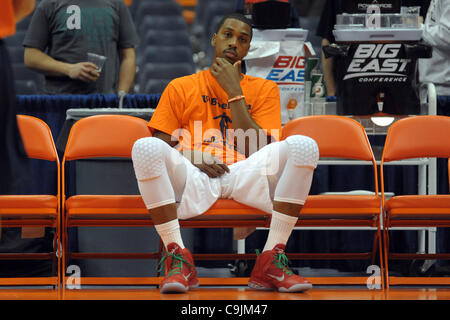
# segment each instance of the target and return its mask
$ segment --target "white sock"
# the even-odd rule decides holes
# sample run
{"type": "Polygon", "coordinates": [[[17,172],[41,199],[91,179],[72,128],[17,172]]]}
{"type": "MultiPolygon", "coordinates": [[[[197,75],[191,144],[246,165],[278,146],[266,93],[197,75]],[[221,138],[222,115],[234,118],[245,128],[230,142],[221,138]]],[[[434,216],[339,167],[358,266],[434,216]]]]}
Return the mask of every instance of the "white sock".
{"type": "Polygon", "coordinates": [[[168,222],[162,224],[156,225],[155,226],[156,229],[164,244],[165,248],[171,243],[176,242],[181,249],[185,249],[181,236],[180,227],[178,219],[175,219],[168,222]]]}
{"type": "Polygon", "coordinates": [[[295,225],[299,217],[294,217],[274,211],[273,211],[270,225],[269,234],[263,251],[271,250],[278,244],[286,244],[295,225]]]}

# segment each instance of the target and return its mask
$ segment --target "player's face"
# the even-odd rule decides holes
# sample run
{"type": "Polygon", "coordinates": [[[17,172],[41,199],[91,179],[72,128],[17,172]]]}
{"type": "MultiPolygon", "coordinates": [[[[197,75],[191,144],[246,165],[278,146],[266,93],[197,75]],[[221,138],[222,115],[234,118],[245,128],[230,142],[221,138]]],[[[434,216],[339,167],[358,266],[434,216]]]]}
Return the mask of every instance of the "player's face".
{"type": "Polygon", "coordinates": [[[251,28],[248,24],[236,19],[229,18],[225,20],[218,32],[214,34],[211,42],[213,47],[215,47],[215,54],[214,58],[221,57],[227,59],[231,63],[241,60],[246,56],[250,47],[251,28]]]}

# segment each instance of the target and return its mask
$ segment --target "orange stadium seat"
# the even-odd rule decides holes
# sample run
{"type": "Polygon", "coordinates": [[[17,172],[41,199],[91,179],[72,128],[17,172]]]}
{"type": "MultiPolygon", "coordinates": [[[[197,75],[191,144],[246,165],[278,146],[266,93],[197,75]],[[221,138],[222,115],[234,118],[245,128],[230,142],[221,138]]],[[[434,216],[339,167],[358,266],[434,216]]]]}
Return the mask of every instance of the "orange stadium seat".
{"type": "MultiPolygon", "coordinates": [[[[63,267],[65,267],[67,257],[78,259],[97,257],[106,258],[141,258],[156,259],[160,257],[161,251],[157,253],[72,253],[67,250],[67,228],[78,226],[151,226],[152,222],[140,196],[136,195],[74,195],[67,198],[64,202],[64,246],[63,267]]],[[[136,118],[125,116],[110,115],[89,117],[78,121],[72,128],[63,161],[63,178],[66,162],[79,159],[98,157],[130,157],[132,144],[140,137],[150,135],[145,121],[136,118]]],[[[340,254],[342,258],[367,259],[374,259],[376,243],[381,244],[380,213],[381,199],[378,195],[378,187],[376,178],[376,166],[374,166],[375,196],[309,196],[299,220],[299,226],[338,226],[355,227],[368,226],[377,228],[373,253],[340,254]]],[[[286,125],[283,131],[283,138],[293,134],[305,134],[317,140],[323,157],[344,157],[375,162],[364,128],[357,122],[348,118],[333,116],[317,116],[293,121],[286,125]]],[[[231,200],[220,199],[204,214],[195,218],[179,221],[182,228],[224,228],[247,227],[270,227],[270,214],[231,200]]],[[[161,279],[157,277],[141,277],[113,278],[86,277],[79,280],[84,284],[135,284],[158,285],[161,279]]],[[[195,260],[218,260],[255,259],[257,254],[244,253],[214,254],[192,252],[195,260]]],[[[200,285],[243,285],[247,283],[248,278],[239,277],[235,278],[199,278],[200,285]]],[[[335,258],[334,254],[287,254],[291,258],[335,258]]],[[[362,283],[360,278],[348,280],[352,283],[362,283]]],[[[67,184],[66,177],[63,181],[63,193],[67,184]]],[[[362,280],[366,283],[367,276],[362,280]]]]}
{"type": "Polygon", "coordinates": [[[191,25],[195,19],[195,11],[191,10],[186,10],[186,9],[182,11],[182,15],[188,25],[191,25]]]}
{"type": "Polygon", "coordinates": [[[60,238],[60,182],[59,173],[60,165],[51,131],[45,122],[35,117],[23,115],[18,115],[17,120],[27,154],[30,158],[44,160],[54,162],[57,170],[54,178],[57,186],[57,190],[56,195],[41,194],[29,195],[0,195],[0,227],[42,228],[47,227],[55,229],[54,242],[54,251],[47,253],[0,253],[0,260],[31,260],[52,259],[57,274],[47,277],[0,278],[0,285],[50,285],[58,288],[60,276],[60,260],[55,248],[59,248],[60,238]]]}
{"type": "MultiPolygon", "coordinates": [[[[66,189],[71,179],[76,179],[67,173],[66,166],[68,162],[82,159],[112,157],[121,158],[131,158],[131,152],[134,142],[141,137],[151,136],[146,121],[137,117],[122,115],[98,115],[84,118],[76,122],[71,129],[62,163],[63,235],[63,242],[64,252],[62,266],[65,271],[67,258],[80,259],[86,259],[94,257],[106,259],[121,259],[125,258],[155,259],[159,257],[158,253],[143,253],[139,254],[127,253],[100,253],[70,252],[68,244],[68,228],[75,227],[99,227],[118,226],[122,227],[145,226],[153,226],[152,221],[140,195],[108,195],[94,194],[72,195],[66,198],[66,189]]],[[[140,284],[131,279],[111,278],[82,277],[78,280],[83,284],[122,284],[125,280],[126,284],[140,284]]],[[[63,292],[66,287],[67,281],[65,272],[63,272],[63,292]]]]}
{"type": "MultiPolygon", "coordinates": [[[[375,234],[372,252],[362,253],[311,253],[287,254],[292,259],[372,259],[372,265],[375,261],[377,245],[379,250],[380,270],[382,276],[383,272],[381,221],[380,217],[382,200],[379,194],[376,163],[371,146],[367,137],[365,130],[359,122],[347,117],[328,115],[322,115],[297,118],[288,122],[283,128],[282,138],[297,134],[303,135],[313,138],[318,144],[320,156],[320,160],[331,158],[361,160],[371,163],[373,167],[373,178],[375,189],[373,194],[365,195],[337,194],[309,195],[299,217],[297,227],[347,227],[352,230],[361,227],[370,227],[375,228],[375,234]]],[[[328,277],[324,279],[310,279],[314,283],[328,284],[333,283],[340,284],[366,284],[367,277],[350,277],[338,279],[342,277],[328,277]]],[[[384,287],[384,280],[380,277],[380,284],[384,287]]]]}
{"type": "MultiPolygon", "coordinates": [[[[74,227],[101,226],[153,226],[152,221],[140,195],[72,195],[66,199],[65,192],[69,180],[65,171],[66,163],[74,160],[103,157],[117,157],[130,158],[132,145],[140,137],[150,136],[146,121],[131,116],[109,115],[101,115],[84,118],[75,123],[71,130],[62,164],[62,170],[63,210],[64,214],[63,227],[63,240],[64,252],[62,266],[66,267],[67,258],[80,259],[90,258],[115,259],[157,259],[161,257],[162,247],[162,242],[158,253],[97,253],[69,252],[68,247],[68,228],[74,227]]],[[[188,220],[180,221],[181,227],[202,228],[216,227],[220,228],[245,226],[260,227],[268,226],[270,215],[232,200],[218,200],[204,215],[188,220]]],[[[80,277],[80,283],[87,285],[116,284],[114,285],[154,285],[160,282],[159,277],[80,277]]],[[[238,254],[194,254],[194,259],[215,260],[231,260],[243,256],[238,254]]],[[[200,284],[246,284],[248,278],[240,279],[202,278],[200,284]]],[[[63,272],[63,288],[66,288],[66,276],[63,272]]],[[[256,254],[247,254],[246,257],[255,258],[256,254]]]]}
{"type": "Polygon", "coordinates": [[[183,8],[182,14],[186,21],[188,25],[191,25],[195,19],[195,8],[197,5],[197,0],[176,0],[183,8]]]}
{"type": "Polygon", "coordinates": [[[397,195],[386,201],[385,196],[385,173],[383,169],[384,164],[392,161],[427,157],[450,158],[450,142],[446,137],[450,137],[450,117],[440,116],[414,116],[397,121],[390,128],[387,135],[381,162],[381,187],[385,217],[384,231],[385,237],[385,260],[387,279],[387,285],[402,284],[425,284],[446,285],[450,284],[450,279],[441,277],[395,277],[389,275],[388,262],[395,259],[416,259],[420,260],[431,259],[450,259],[450,254],[441,253],[435,254],[395,253],[389,252],[389,231],[395,227],[450,227],[450,195],[397,195]]]}
{"type": "Polygon", "coordinates": [[[183,7],[195,7],[197,4],[197,0],[175,0],[183,7]]]}

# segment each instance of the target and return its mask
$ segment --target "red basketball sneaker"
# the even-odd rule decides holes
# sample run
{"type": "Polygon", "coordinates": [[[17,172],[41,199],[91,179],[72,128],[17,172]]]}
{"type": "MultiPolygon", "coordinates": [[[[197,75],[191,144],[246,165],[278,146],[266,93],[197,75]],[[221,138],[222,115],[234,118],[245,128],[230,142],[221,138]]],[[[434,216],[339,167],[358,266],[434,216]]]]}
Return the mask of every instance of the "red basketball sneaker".
{"type": "Polygon", "coordinates": [[[166,275],[160,285],[160,293],[185,293],[189,289],[197,287],[199,285],[192,255],[191,254],[188,249],[182,249],[175,243],[170,243],[167,247],[166,255],[162,259],[160,263],[166,262],[166,275]]]}
{"type": "Polygon", "coordinates": [[[248,283],[249,287],[260,290],[277,290],[280,292],[300,292],[308,290],[312,288],[312,284],[306,279],[293,273],[288,267],[288,260],[284,252],[285,245],[281,244],[277,244],[272,250],[263,251],[257,258],[248,283]]]}

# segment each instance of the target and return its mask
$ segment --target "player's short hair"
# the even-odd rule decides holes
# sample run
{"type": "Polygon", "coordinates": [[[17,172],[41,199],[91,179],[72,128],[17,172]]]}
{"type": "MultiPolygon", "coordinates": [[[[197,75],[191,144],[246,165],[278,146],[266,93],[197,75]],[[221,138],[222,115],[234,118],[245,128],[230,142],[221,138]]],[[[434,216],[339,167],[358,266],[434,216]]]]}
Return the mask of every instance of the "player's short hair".
{"type": "Polygon", "coordinates": [[[252,21],[242,14],[237,12],[234,12],[223,17],[220,21],[217,27],[216,32],[217,34],[218,32],[224,23],[227,19],[235,19],[240,21],[248,25],[249,25],[251,33],[250,35],[250,39],[251,39],[253,34],[252,25],[252,21]]]}

